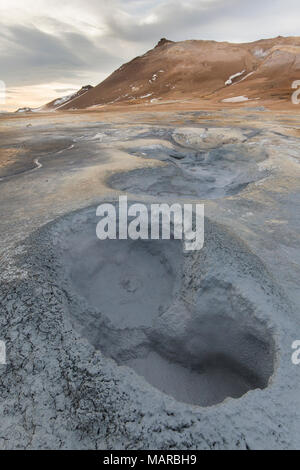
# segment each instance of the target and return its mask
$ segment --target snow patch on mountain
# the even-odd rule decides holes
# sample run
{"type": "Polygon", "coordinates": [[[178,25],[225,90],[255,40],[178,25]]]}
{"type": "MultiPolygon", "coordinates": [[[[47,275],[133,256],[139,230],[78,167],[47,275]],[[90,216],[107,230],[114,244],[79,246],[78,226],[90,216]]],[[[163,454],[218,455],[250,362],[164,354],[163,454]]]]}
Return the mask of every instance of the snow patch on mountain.
{"type": "Polygon", "coordinates": [[[226,82],[225,80],[225,85],[227,86],[232,84],[234,79],[242,75],[247,71],[245,70],[242,71],[237,73],[236,73],[229,77],[229,78],[226,82]]]}
{"type": "Polygon", "coordinates": [[[222,100],[222,102],[233,103],[235,103],[247,101],[249,100],[249,98],[244,96],[236,96],[238,97],[227,98],[222,100]]]}

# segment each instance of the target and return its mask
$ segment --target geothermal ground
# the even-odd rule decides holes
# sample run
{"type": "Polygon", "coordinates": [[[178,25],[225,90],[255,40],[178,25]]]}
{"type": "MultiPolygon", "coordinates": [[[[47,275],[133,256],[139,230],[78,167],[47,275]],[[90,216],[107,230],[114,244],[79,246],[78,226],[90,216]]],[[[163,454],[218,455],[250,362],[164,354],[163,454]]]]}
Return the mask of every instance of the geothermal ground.
{"type": "Polygon", "coordinates": [[[0,366],[0,448],[40,449],[292,449],[300,447],[300,366],[293,365],[291,344],[300,337],[299,292],[300,258],[300,155],[299,151],[300,117],[296,112],[270,113],[265,108],[245,108],[241,110],[138,112],[81,112],[0,117],[0,194],[1,202],[0,339],[6,342],[8,364],[0,366]],[[105,201],[118,205],[118,196],[125,193],[131,202],[199,202],[205,205],[205,243],[201,251],[186,252],[180,240],[99,240],[96,236],[96,206],[105,201]]]}

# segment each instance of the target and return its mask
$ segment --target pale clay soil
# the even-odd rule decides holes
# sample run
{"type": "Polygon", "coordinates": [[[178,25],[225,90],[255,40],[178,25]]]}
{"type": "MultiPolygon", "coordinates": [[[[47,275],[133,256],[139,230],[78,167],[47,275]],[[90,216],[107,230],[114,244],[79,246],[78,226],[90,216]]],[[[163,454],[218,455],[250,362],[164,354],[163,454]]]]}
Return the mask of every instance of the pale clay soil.
{"type": "Polygon", "coordinates": [[[300,368],[291,363],[291,345],[300,335],[299,303],[300,245],[300,162],[299,143],[300,121],[298,109],[264,110],[243,106],[198,108],[191,104],[127,108],[119,106],[109,112],[93,111],[0,117],[0,198],[1,202],[0,337],[7,344],[7,365],[0,365],[0,447],[28,449],[261,449],[299,449],[300,368]],[[119,194],[126,194],[130,201],[149,203],[161,200],[202,202],[205,206],[205,245],[199,252],[186,253],[178,240],[148,241],[99,241],[95,234],[97,205],[106,200],[116,204],[119,194]]]}

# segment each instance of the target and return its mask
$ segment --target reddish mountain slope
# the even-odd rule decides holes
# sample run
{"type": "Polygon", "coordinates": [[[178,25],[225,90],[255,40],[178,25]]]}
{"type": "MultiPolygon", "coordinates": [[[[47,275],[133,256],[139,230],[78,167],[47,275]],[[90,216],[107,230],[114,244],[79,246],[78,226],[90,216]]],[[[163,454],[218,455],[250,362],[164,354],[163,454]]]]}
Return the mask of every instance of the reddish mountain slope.
{"type": "Polygon", "coordinates": [[[262,40],[250,43],[238,44],[210,41],[194,41],[174,42],[162,39],[155,48],[123,65],[100,84],[81,95],[58,107],[63,110],[122,103],[135,104],[152,101],[157,102],[165,100],[200,99],[206,99],[215,102],[221,102],[225,99],[240,97],[264,100],[290,100],[292,82],[300,78],[300,37],[282,38],[284,37],[262,40]]]}

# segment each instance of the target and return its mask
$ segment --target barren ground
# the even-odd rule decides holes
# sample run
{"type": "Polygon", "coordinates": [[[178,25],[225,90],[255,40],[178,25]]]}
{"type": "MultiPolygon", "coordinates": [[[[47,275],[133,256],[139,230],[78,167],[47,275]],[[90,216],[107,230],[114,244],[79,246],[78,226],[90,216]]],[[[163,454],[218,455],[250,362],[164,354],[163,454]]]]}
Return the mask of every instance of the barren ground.
{"type": "Polygon", "coordinates": [[[300,369],[291,362],[291,343],[299,338],[300,212],[300,155],[299,151],[300,115],[296,108],[264,110],[255,107],[201,108],[196,103],[137,108],[116,107],[111,111],[55,113],[0,117],[0,197],[1,203],[0,338],[7,344],[7,365],[0,365],[0,448],[139,448],[150,449],[299,448],[300,369]],[[205,246],[199,253],[185,254],[179,242],[100,242],[93,233],[96,225],[95,207],[103,201],[116,202],[119,194],[127,194],[130,200],[150,203],[161,199],[205,203],[205,246]]]}

